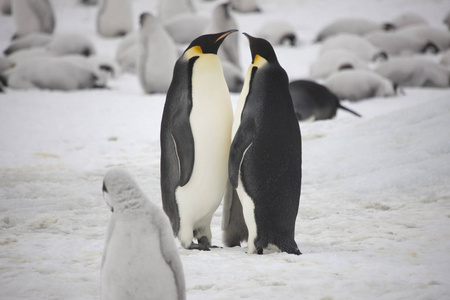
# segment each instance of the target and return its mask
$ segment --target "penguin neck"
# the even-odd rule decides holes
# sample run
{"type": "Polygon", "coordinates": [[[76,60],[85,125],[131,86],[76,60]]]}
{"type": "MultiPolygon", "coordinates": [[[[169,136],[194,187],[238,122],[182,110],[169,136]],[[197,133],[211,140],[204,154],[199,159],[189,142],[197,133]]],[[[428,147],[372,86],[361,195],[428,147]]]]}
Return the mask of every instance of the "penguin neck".
{"type": "Polygon", "coordinates": [[[256,54],[253,60],[253,63],[249,66],[251,67],[255,66],[256,67],[259,69],[265,66],[268,62],[265,58],[257,54],[256,54]]]}
{"type": "Polygon", "coordinates": [[[255,66],[254,64],[251,64],[248,68],[241,93],[237,103],[234,119],[232,127],[232,137],[233,139],[239,127],[242,113],[249,91],[250,87],[250,83],[252,74],[252,71],[255,66]]]}
{"type": "Polygon", "coordinates": [[[140,190],[134,189],[130,189],[128,190],[123,190],[118,196],[117,194],[116,200],[114,206],[114,212],[122,213],[142,210],[146,206],[146,202],[149,200],[143,194],[140,190]]]}

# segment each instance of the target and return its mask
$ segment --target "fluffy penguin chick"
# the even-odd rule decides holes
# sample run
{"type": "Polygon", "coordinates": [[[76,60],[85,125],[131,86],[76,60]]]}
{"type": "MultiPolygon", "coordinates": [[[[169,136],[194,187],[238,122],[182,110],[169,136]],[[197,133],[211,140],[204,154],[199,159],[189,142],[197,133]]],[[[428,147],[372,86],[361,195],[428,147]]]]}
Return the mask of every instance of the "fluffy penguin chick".
{"type": "Polygon", "coordinates": [[[112,169],[105,174],[103,185],[103,192],[107,194],[107,203],[112,212],[108,227],[102,262],[101,277],[101,300],[146,299],[175,299],[180,300],[185,298],[185,283],[182,265],[173,237],[169,221],[163,211],[149,201],[129,174],[121,169],[112,169]]]}
{"type": "Polygon", "coordinates": [[[107,37],[111,37],[122,36],[132,31],[133,27],[132,0],[101,0],[97,16],[97,32],[102,36],[107,37]]]}
{"type": "Polygon", "coordinates": [[[177,58],[177,52],[175,44],[157,18],[148,13],[143,13],[140,17],[140,22],[141,26],[139,39],[138,58],[138,74],[141,86],[146,93],[166,93],[171,82],[173,69],[177,58]]]}
{"type": "Polygon", "coordinates": [[[104,82],[100,81],[96,73],[82,65],[77,64],[62,57],[42,57],[38,59],[29,59],[21,63],[16,67],[10,70],[6,76],[8,86],[15,89],[33,89],[68,90],[87,89],[97,87],[103,87],[104,82]]]}
{"type": "Polygon", "coordinates": [[[53,33],[55,26],[55,19],[52,6],[49,0],[14,0],[12,3],[12,10],[16,28],[16,33],[14,37],[18,37],[26,35],[30,33],[38,32],[53,33]]]}
{"type": "Polygon", "coordinates": [[[230,30],[225,32],[203,35],[192,41],[186,50],[176,63],[173,74],[173,79],[167,95],[161,123],[161,184],[163,207],[171,222],[174,233],[179,239],[184,248],[192,249],[209,250],[211,243],[211,221],[214,213],[221,201],[224,193],[227,181],[227,164],[231,138],[232,112],[231,100],[217,52],[224,39],[235,30],[230,30]],[[193,243],[193,238],[197,238],[198,244],[193,243]]]}
{"type": "Polygon", "coordinates": [[[335,73],[325,80],[324,85],[341,100],[345,100],[356,101],[369,98],[378,97],[386,97],[395,96],[397,93],[397,86],[390,80],[370,70],[344,70],[340,72],[335,73]]]}

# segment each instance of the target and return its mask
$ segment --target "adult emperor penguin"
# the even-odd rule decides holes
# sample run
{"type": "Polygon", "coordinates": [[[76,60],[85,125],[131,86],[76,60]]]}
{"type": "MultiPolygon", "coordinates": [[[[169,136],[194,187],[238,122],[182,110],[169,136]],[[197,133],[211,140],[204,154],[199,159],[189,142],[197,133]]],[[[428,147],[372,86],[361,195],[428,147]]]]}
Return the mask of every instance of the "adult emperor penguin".
{"type": "Polygon", "coordinates": [[[15,38],[36,32],[53,33],[55,26],[55,19],[52,6],[49,0],[13,0],[12,5],[13,17],[15,22],[16,28],[15,38]]]}
{"type": "Polygon", "coordinates": [[[106,37],[110,37],[123,36],[132,31],[133,27],[132,0],[101,0],[97,16],[97,32],[102,36],[106,37]]]}
{"type": "Polygon", "coordinates": [[[275,53],[270,43],[264,39],[256,38],[244,33],[249,40],[252,58],[252,63],[249,68],[240,99],[246,102],[238,103],[235,115],[235,119],[239,124],[230,148],[229,167],[229,178],[232,185],[236,190],[242,204],[244,217],[248,230],[248,253],[263,254],[263,249],[274,245],[281,251],[299,255],[301,254],[295,241],[295,223],[299,205],[301,185],[301,137],[299,125],[295,113],[289,89],[289,81],[285,70],[280,66],[275,53]]]}
{"type": "Polygon", "coordinates": [[[158,18],[148,13],[141,13],[140,20],[141,27],[139,35],[138,57],[137,64],[137,70],[141,86],[146,93],[166,93],[170,85],[172,77],[171,69],[172,71],[177,58],[177,49],[175,44],[172,39],[166,31],[158,18]]]}
{"type": "Polygon", "coordinates": [[[182,264],[178,252],[172,233],[169,220],[162,210],[150,201],[140,189],[129,173],[121,169],[111,169],[105,175],[103,185],[103,192],[107,194],[106,201],[112,212],[108,227],[102,262],[101,275],[101,300],[126,299],[175,299],[180,300],[185,299],[185,282],[182,264]]]}
{"type": "Polygon", "coordinates": [[[173,231],[180,241],[184,248],[192,249],[209,250],[211,243],[211,232],[210,225],[213,214],[222,200],[228,178],[227,165],[231,139],[231,129],[233,117],[231,101],[217,52],[224,39],[236,29],[218,33],[203,35],[192,41],[175,65],[172,82],[168,91],[162,118],[161,131],[161,184],[163,208],[171,220],[173,231]],[[197,238],[198,244],[193,243],[193,238],[197,238]]]}

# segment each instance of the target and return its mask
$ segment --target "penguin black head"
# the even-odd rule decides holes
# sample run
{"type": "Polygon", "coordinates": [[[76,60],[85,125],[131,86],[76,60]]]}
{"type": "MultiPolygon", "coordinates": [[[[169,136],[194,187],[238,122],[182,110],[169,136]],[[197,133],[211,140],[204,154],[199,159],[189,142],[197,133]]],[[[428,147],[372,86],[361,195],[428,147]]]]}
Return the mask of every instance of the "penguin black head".
{"type": "Polygon", "coordinates": [[[185,52],[195,47],[199,47],[196,49],[205,54],[209,53],[212,54],[217,54],[217,52],[220,46],[226,37],[230,34],[238,30],[234,29],[227,31],[213,34],[209,34],[203,35],[193,40],[186,50],[185,52]]]}
{"type": "Polygon", "coordinates": [[[150,13],[148,12],[144,12],[140,14],[139,19],[139,24],[141,28],[143,27],[146,19],[148,18],[152,18],[154,16],[150,13]]]}
{"type": "Polygon", "coordinates": [[[106,187],[105,182],[103,182],[102,191],[104,193],[108,193],[108,191],[106,187]]]}
{"type": "Polygon", "coordinates": [[[268,63],[274,62],[278,63],[278,61],[274,50],[272,46],[267,40],[260,38],[253,37],[246,33],[242,33],[248,38],[249,41],[252,58],[252,64],[255,64],[256,61],[258,56],[264,58],[268,63]]]}
{"type": "MultiPolygon", "coordinates": [[[[108,195],[108,191],[106,187],[105,181],[103,181],[103,185],[102,188],[103,196],[106,192],[108,195]]],[[[107,202],[107,206],[110,208],[111,212],[114,212],[114,208],[107,202]]]]}

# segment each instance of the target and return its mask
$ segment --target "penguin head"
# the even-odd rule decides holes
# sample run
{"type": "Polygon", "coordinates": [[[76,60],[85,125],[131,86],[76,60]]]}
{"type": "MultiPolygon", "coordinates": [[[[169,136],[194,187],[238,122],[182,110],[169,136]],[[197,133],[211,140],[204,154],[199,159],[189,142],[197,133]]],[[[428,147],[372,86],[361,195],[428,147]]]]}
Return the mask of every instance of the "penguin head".
{"type": "Polygon", "coordinates": [[[134,180],[128,172],[119,168],[114,168],[107,172],[104,177],[102,190],[105,198],[106,203],[113,213],[116,212],[120,212],[129,209],[138,209],[142,207],[145,197],[140,189],[134,180]]]}
{"type": "Polygon", "coordinates": [[[139,18],[139,23],[140,27],[143,27],[146,19],[151,16],[150,13],[146,12],[145,12],[141,14],[139,18]]]}
{"type": "Polygon", "coordinates": [[[143,12],[139,17],[139,24],[141,29],[145,27],[150,28],[157,26],[156,24],[160,23],[159,22],[157,18],[150,13],[148,12],[143,12]]]}
{"type": "Polygon", "coordinates": [[[226,37],[230,34],[236,31],[236,29],[232,29],[227,31],[213,34],[209,34],[203,35],[193,40],[186,50],[185,49],[185,54],[187,54],[189,58],[196,56],[200,54],[216,54],[220,46],[226,37]]]}
{"type": "Polygon", "coordinates": [[[274,50],[271,44],[267,40],[260,38],[253,37],[247,33],[243,33],[247,38],[249,42],[252,58],[252,64],[260,66],[266,62],[270,63],[275,62],[273,63],[278,63],[278,61],[274,50]]]}

